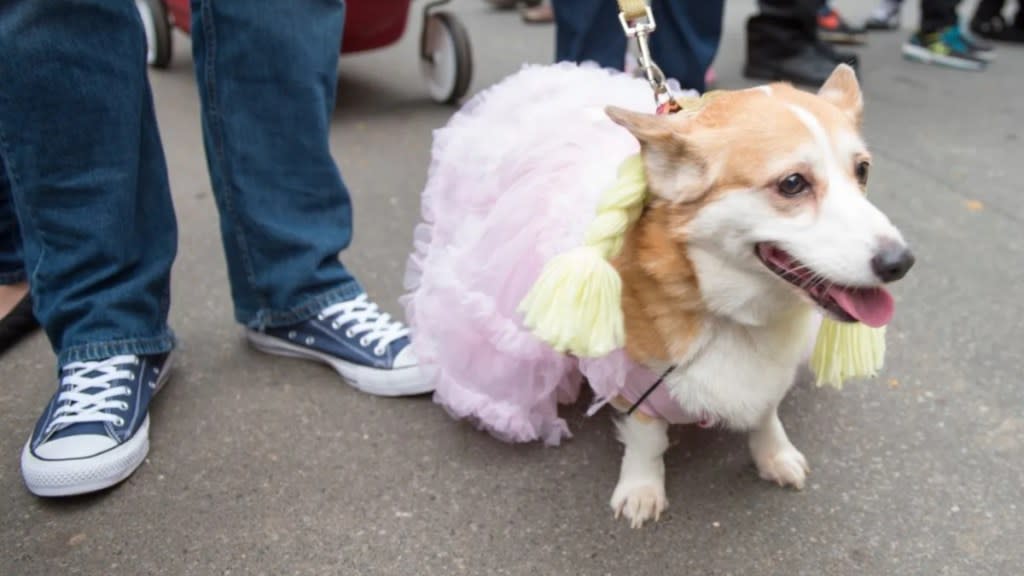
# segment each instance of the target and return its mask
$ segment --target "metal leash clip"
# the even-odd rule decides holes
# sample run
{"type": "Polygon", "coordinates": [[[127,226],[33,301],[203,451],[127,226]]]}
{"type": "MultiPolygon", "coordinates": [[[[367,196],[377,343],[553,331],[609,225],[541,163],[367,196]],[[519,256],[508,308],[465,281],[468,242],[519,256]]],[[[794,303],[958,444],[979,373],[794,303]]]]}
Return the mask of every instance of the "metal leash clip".
{"type": "Polygon", "coordinates": [[[664,74],[651,57],[649,46],[649,37],[656,29],[656,23],[650,7],[646,5],[644,16],[637,18],[629,19],[624,11],[619,11],[619,20],[627,38],[635,38],[638,49],[638,63],[645,76],[654,92],[656,103],[660,106],[670,101],[671,97],[668,91],[664,74]]]}

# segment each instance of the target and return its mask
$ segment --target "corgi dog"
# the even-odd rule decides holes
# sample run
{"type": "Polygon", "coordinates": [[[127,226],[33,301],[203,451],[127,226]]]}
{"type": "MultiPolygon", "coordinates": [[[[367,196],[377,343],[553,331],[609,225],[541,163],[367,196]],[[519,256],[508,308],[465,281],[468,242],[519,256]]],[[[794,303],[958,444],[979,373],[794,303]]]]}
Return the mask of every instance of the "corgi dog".
{"type": "MultiPolygon", "coordinates": [[[[694,111],[659,116],[639,101],[646,86],[602,71],[562,67],[501,85],[462,112],[438,136],[415,253],[410,262],[406,305],[418,357],[435,379],[438,401],[457,417],[467,417],[504,439],[557,441],[569,434],[554,411],[558,401],[573,400],[582,373],[598,393],[616,395],[615,405],[623,409],[637,400],[615,392],[622,381],[598,388],[592,360],[575,358],[543,346],[523,326],[515,305],[539,274],[539,265],[580,236],[593,211],[596,195],[613,177],[608,166],[639,152],[647,184],[647,197],[612,263],[621,278],[626,354],[630,365],[663,377],[658,392],[694,418],[748,433],[750,453],[761,477],[784,486],[803,488],[809,469],[806,457],[789,441],[777,408],[794,382],[820,316],[881,327],[892,318],[895,303],[883,285],[903,278],[915,261],[901,233],[865,195],[872,159],[860,131],[864,99],[853,69],[841,64],[816,94],[783,83],[720,93],[694,111]],[[613,101],[597,119],[591,106],[580,106],[578,122],[569,96],[536,86],[557,73],[574,77],[559,85],[592,103],[613,101]],[[530,123],[531,111],[561,106],[565,111],[530,123]],[[492,139],[488,147],[478,144],[483,133],[492,139]]],[[[636,527],[658,518],[667,507],[663,455],[668,447],[668,422],[653,411],[621,417],[616,426],[625,450],[610,507],[636,527]]],[[[621,381],[638,372],[628,369],[599,372],[621,381]]]]}

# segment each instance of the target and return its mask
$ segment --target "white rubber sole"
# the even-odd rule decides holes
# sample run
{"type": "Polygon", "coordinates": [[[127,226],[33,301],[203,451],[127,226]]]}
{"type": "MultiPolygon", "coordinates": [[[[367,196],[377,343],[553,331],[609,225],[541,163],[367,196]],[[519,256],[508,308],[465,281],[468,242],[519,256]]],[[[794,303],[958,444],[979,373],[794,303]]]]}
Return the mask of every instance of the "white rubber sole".
{"type": "Polygon", "coordinates": [[[139,430],[127,441],[107,451],[93,457],[71,460],[45,460],[35,457],[30,448],[31,440],[24,447],[21,457],[21,469],[25,485],[31,493],[43,497],[55,497],[79,495],[97,491],[113,486],[127,479],[141,464],[146,458],[149,448],[148,430],[150,425],[148,414],[139,430]]]}
{"type": "Polygon", "coordinates": [[[905,44],[902,48],[902,53],[904,57],[918,62],[934,64],[962,70],[979,71],[983,70],[987,66],[982,62],[975,62],[933,53],[924,47],[909,44],[905,44]]]}
{"type": "MultiPolygon", "coordinates": [[[[69,460],[49,460],[37,458],[31,451],[31,437],[24,447],[21,456],[21,469],[24,482],[30,492],[41,497],[57,497],[81,495],[109,488],[125,480],[140,466],[147,456],[149,448],[148,432],[150,419],[148,414],[134,435],[125,442],[109,450],[92,457],[69,460]]],[[[169,357],[164,365],[153,394],[157,394],[168,380],[170,374],[171,358],[169,357]]]]}
{"type": "Polygon", "coordinates": [[[246,329],[245,333],[248,340],[256,349],[266,353],[280,356],[319,361],[333,368],[338,374],[355,388],[368,394],[391,397],[420,395],[432,392],[434,388],[422,374],[418,366],[389,370],[372,368],[348,362],[335,357],[295,345],[283,340],[252,330],[246,329]]]}

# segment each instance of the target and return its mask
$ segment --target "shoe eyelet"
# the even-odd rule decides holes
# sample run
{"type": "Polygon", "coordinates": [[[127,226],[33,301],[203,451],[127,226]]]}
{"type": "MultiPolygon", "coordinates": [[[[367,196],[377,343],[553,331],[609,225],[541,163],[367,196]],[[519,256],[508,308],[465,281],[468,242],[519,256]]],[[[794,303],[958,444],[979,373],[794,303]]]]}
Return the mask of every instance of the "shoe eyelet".
{"type": "Polygon", "coordinates": [[[359,344],[364,347],[368,346],[371,343],[364,337],[359,340],[359,344]]]}
{"type": "Polygon", "coordinates": [[[131,397],[133,393],[131,388],[128,388],[126,387],[124,392],[125,396],[130,397],[131,397]]]}
{"type": "Polygon", "coordinates": [[[355,333],[350,329],[348,329],[347,331],[346,329],[345,335],[347,338],[351,338],[355,337],[355,333]]]}
{"type": "Polygon", "coordinates": [[[332,330],[336,330],[340,327],[336,321],[332,321],[330,325],[332,330]]]}
{"type": "Polygon", "coordinates": [[[380,348],[381,347],[377,347],[375,348],[374,348],[373,352],[375,356],[380,357],[384,356],[386,349],[380,348]]]}
{"type": "Polygon", "coordinates": [[[122,401],[121,403],[120,401],[120,408],[122,411],[126,411],[130,408],[129,407],[128,403],[122,401]]]}
{"type": "Polygon", "coordinates": [[[124,426],[125,422],[126,421],[122,418],[119,418],[114,422],[116,426],[120,427],[124,426]]]}

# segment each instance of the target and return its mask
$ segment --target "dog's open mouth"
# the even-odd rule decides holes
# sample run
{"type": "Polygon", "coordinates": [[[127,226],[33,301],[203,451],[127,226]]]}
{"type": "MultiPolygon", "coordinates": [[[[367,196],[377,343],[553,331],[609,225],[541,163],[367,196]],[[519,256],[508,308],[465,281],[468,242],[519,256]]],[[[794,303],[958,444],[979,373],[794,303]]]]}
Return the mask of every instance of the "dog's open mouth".
{"type": "Polygon", "coordinates": [[[784,280],[802,291],[821,308],[837,319],[846,322],[859,322],[874,327],[885,326],[891,319],[894,312],[894,302],[892,296],[882,287],[850,287],[834,284],[797,260],[786,251],[771,243],[761,243],[756,246],[756,254],[766,267],[784,280]]]}

